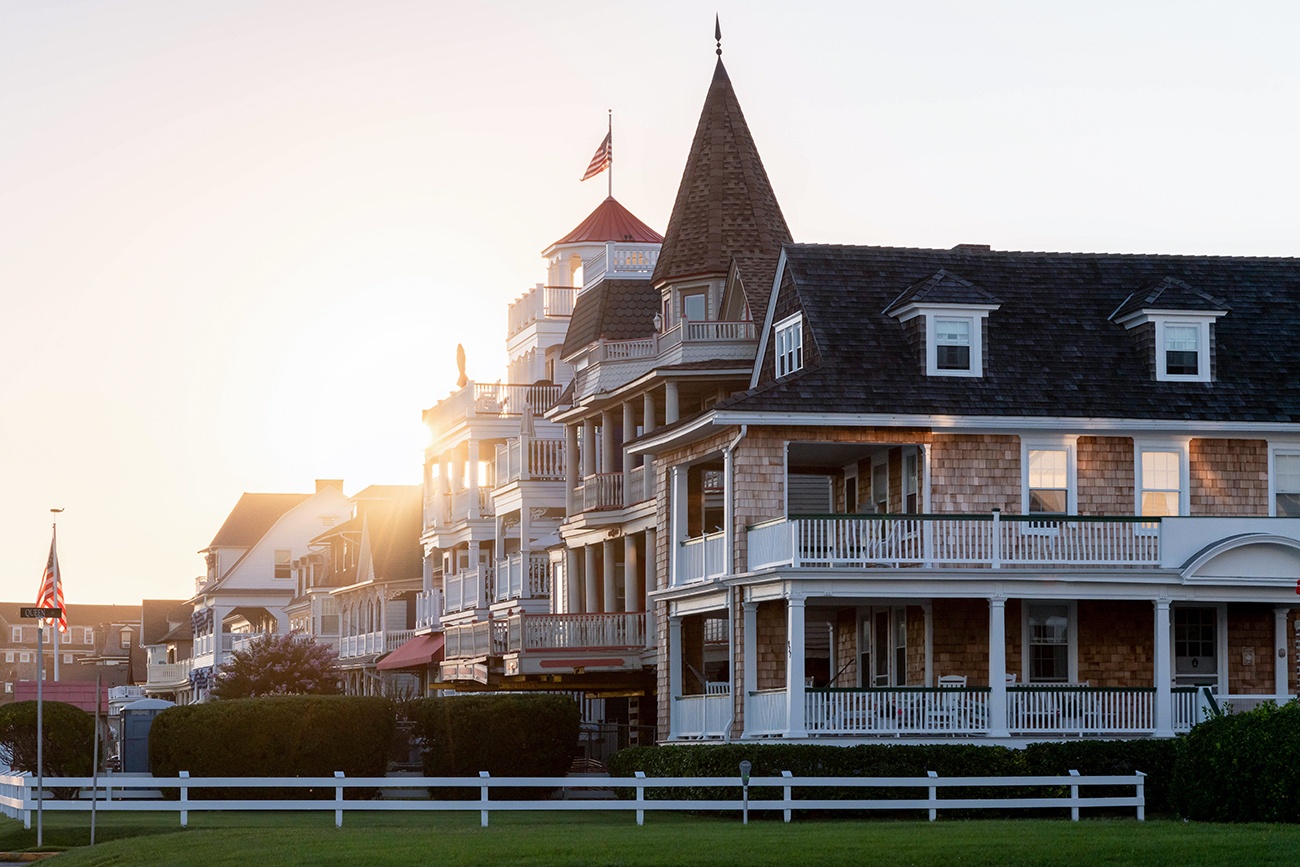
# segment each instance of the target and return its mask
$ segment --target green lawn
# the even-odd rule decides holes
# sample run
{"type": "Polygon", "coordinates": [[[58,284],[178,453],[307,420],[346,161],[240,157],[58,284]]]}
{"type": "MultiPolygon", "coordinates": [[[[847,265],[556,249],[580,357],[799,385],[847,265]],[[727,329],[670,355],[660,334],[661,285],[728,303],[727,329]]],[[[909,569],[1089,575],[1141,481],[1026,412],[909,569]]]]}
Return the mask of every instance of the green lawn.
{"type": "MultiPolygon", "coordinates": [[[[478,827],[478,814],[392,813],[348,813],[343,830],[334,829],[332,814],[193,814],[189,830],[178,830],[176,814],[100,816],[98,846],[89,849],[87,815],[50,814],[46,817],[45,841],[48,846],[77,847],[56,859],[57,867],[96,865],[284,865],[511,864],[616,865],[695,864],[708,865],[877,864],[1042,865],[1159,864],[1179,865],[1294,864],[1300,849],[1300,826],[1187,824],[1179,821],[1092,820],[1075,823],[1055,820],[943,821],[935,823],[884,820],[756,821],[744,827],[736,819],[650,813],[640,828],[631,813],[496,813],[488,830],[478,827]]],[[[0,819],[0,851],[34,846],[34,835],[12,820],[0,819]]]]}

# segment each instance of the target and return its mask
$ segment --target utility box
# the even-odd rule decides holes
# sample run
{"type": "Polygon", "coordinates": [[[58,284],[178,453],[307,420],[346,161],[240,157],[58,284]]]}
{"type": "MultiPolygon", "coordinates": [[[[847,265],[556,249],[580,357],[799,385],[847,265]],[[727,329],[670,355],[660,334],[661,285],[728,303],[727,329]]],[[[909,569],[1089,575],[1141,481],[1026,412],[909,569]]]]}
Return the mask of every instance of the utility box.
{"type": "Polygon", "coordinates": [[[141,699],[126,705],[121,710],[121,771],[129,773],[140,773],[147,774],[151,772],[148,745],[150,729],[156,716],[164,710],[173,706],[173,702],[157,699],[141,699]]]}

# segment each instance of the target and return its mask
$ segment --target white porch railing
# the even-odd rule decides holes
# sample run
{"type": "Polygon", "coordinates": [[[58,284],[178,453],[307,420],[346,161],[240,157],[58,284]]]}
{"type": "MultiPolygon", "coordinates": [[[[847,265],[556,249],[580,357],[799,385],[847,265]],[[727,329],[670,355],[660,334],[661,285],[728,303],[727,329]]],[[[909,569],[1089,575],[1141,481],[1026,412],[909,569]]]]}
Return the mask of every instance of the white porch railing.
{"type": "Polygon", "coordinates": [[[487,602],[493,569],[485,564],[479,564],[475,566],[444,576],[445,613],[453,613],[487,607],[487,602]]]}
{"type": "Polygon", "coordinates": [[[582,478],[577,490],[577,499],[582,511],[588,511],[621,508],[624,504],[622,484],[623,478],[620,472],[598,473],[582,478]]]}
{"type": "Polygon", "coordinates": [[[785,689],[769,689],[749,693],[749,701],[746,711],[747,715],[746,734],[760,736],[781,734],[788,728],[787,713],[787,693],[785,689]]]}
{"type": "Polygon", "coordinates": [[[755,324],[751,321],[691,321],[683,322],[683,340],[689,342],[701,342],[755,340],[755,324]]]}
{"type": "Polygon", "coordinates": [[[542,599],[550,597],[549,562],[545,555],[519,552],[497,561],[494,600],[500,602],[523,599],[542,599]]]}
{"type": "Polygon", "coordinates": [[[505,416],[522,414],[526,407],[530,407],[535,415],[540,415],[554,404],[563,389],[557,385],[519,384],[511,383],[480,383],[470,382],[425,412],[425,421],[436,429],[468,416],[505,416]]]}
{"type": "Polygon", "coordinates": [[[422,591],[416,595],[416,629],[436,628],[440,626],[443,610],[443,592],[435,588],[427,591],[422,591]]]}
{"type": "Polygon", "coordinates": [[[637,503],[650,498],[652,494],[647,494],[645,488],[645,466],[639,466],[630,470],[628,474],[628,484],[625,492],[625,499],[628,504],[637,503]]]}
{"type": "Polygon", "coordinates": [[[449,659],[481,658],[489,656],[491,648],[491,634],[492,624],[488,621],[480,621],[475,623],[446,627],[444,632],[445,642],[444,658],[449,659]]]}
{"type": "Polygon", "coordinates": [[[988,731],[988,689],[944,688],[855,689],[809,689],[806,693],[806,725],[810,733],[833,734],[977,734],[988,731]]]}
{"type": "Polygon", "coordinates": [[[725,548],[725,534],[721,531],[704,536],[688,539],[679,545],[675,572],[673,576],[673,583],[678,585],[710,578],[720,577],[726,573],[727,559],[727,552],[725,548]]]}
{"type": "Polygon", "coordinates": [[[402,630],[374,631],[341,637],[339,643],[339,655],[341,659],[391,652],[414,636],[414,630],[402,630]]]}
{"type": "Polygon", "coordinates": [[[557,317],[567,317],[571,315],[578,289],[572,287],[552,286],[536,286],[508,306],[508,336],[513,336],[528,325],[541,319],[557,317]]]}
{"type": "Polygon", "coordinates": [[[507,648],[509,652],[584,649],[639,649],[647,646],[646,618],[645,612],[612,612],[583,614],[517,614],[509,618],[509,633],[507,648]]]}
{"type": "Polygon", "coordinates": [[[467,488],[456,491],[448,495],[450,504],[446,517],[447,523],[456,523],[472,519],[471,505],[477,502],[477,518],[488,518],[494,515],[490,486],[483,485],[477,488],[467,488]]]}
{"type": "Polygon", "coordinates": [[[679,738],[709,738],[725,736],[728,722],[732,715],[732,697],[729,693],[673,697],[672,736],[679,738]]]}
{"type": "Polygon", "coordinates": [[[192,658],[172,663],[152,663],[148,665],[147,674],[146,689],[152,689],[165,687],[169,688],[187,682],[193,663],[192,658]]]}
{"type": "Polygon", "coordinates": [[[1047,519],[994,512],[989,515],[872,516],[849,515],[780,519],[748,527],[749,570],[775,566],[984,566],[995,568],[1010,566],[1073,565],[1108,566],[1154,566],[1160,564],[1160,518],[1076,517],[1047,519]]]}
{"type": "Polygon", "coordinates": [[[583,261],[583,289],[588,289],[606,277],[619,278],[647,278],[652,274],[659,255],[660,245],[656,243],[630,243],[610,241],[606,242],[604,250],[583,261]]]}
{"type": "Polygon", "coordinates": [[[554,481],[564,479],[564,440],[553,439],[517,438],[496,446],[496,482],[498,486],[521,480],[535,480],[554,481]]]}

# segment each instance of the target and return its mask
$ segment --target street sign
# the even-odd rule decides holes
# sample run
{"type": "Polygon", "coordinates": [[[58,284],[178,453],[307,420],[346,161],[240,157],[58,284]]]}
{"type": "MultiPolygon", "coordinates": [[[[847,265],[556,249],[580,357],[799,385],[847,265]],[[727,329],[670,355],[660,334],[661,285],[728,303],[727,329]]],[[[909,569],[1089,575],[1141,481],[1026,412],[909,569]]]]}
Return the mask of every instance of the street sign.
{"type": "Polygon", "coordinates": [[[23,618],[59,618],[62,613],[60,608],[22,607],[19,614],[23,618]]]}

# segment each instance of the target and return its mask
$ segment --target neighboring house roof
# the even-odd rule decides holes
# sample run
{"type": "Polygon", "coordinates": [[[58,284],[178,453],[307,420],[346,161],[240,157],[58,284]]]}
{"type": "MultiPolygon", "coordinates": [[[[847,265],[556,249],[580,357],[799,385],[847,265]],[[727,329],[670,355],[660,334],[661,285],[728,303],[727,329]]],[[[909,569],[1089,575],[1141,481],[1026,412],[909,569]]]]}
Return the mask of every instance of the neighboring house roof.
{"type": "Polygon", "coordinates": [[[603,242],[610,241],[636,243],[659,243],[664,239],[660,234],[643,222],[610,196],[603,201],[594,211],[569,233],[550,246],[554,247],[567,244],[603,242]]]}
{"type": "Polygon", "coordinates": [[[246,548],[255,545],[285,513],[310,498],[312,494],[290,493],[244,493],[210,543],[209,548],[231,547],[236,548],[246,548]]]}
{"type": "Polygon", "coordinates": [[[146,645],[159,644],[168,639],[176,624],[184,624],[188,629],[192,605],[183,600],[147,600],[142,600],[141,609],[142,631],[141,643],[146,645]]]}
{"type": "Polygon", "coordinates": [[[569,323],[561,353],[561,358],[567,358],[603,338],[613,340],[647,337],[653,333],[653,317],[660,307],[660,293],[647,280],[628,280],[606,279],[578,295],[569,323]]]}
{"type": "Polygon", "coordinates": [[[725,68],[719,58],[690,149],[652,281],[657,286],[674,279],[699,275],[725,275],[734,257],[741,265],[746,294],[755,318],[764,312],[781,246],[792,239],[725,68]]]}
{"type": "MultiPolygon", "coordinates": [[[[352,498],[356,505],[356,514],[347,521],[339,524],[314,538],[311,545],[329,545],[331,541],[345,535],[351,535],[354,544],[360,544],[363,530],[367,536],[369,557],[377,580],[421,577],[423,573],[423,550],[420,540],[423,517],[423,493],[420,485],[376,486],[366,488],[352,498]]],[[[317,583],[316,587],[344,587],[360,581],[355,568],[344,570],[332,565],[331,574],[317,583]]]]}
{"type": "Polygon", "coordinates": [[[1038,417],[1300,422],[1300,391],[1286,386],[1300,377],[1300,259],[1014,252],[837,246],[789,245],[779,307],[801,309],[821,360],[775,382],[767,375],[756,388],[719,403],[717,409],[843,413],[946,414],[1038,417]],[[925,363],[904,324],[884,312],[904,290],[932,277],[941,269],[997,298],[1001,306],[988,315],[984,374],[979,377],[926,376],[925,363]],[[1179,281],[1160,290],[1188,297],[1222,299],[1202,309],[1228,312],[1215,321],[1214,379],[1210,382],[1155,382],[1150,372],[1152,347],[1140,345],[1138,335],[1112,320],[1113,312],[1134,295],[1168,279],[1179,281]]]}

